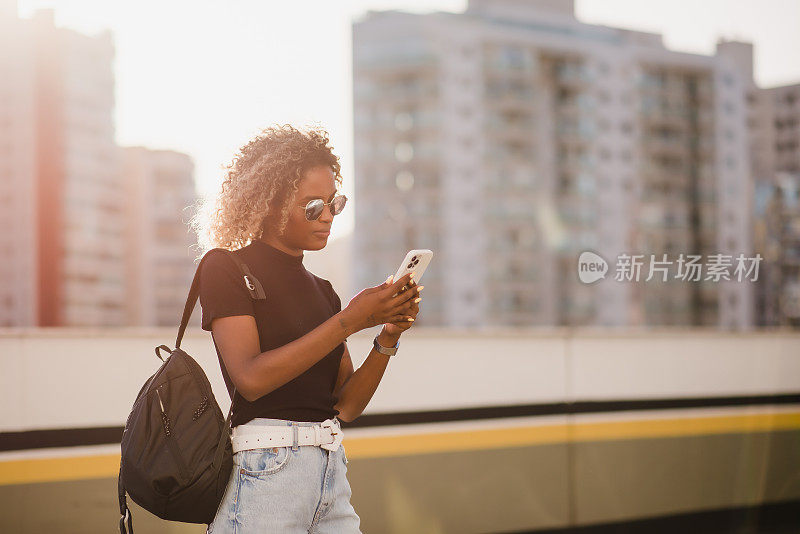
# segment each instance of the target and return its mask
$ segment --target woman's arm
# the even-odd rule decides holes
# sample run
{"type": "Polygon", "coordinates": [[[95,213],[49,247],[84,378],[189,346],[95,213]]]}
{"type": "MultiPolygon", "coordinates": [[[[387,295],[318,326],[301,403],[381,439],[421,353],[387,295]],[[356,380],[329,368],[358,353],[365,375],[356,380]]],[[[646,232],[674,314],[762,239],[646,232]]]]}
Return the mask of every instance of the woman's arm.
{"type": "MultiPolygon", "coordinates": [[[[335,393],[338,397],[338,401],[335,407],[339,412],[338,419],[349,423],[361,415],[374,394],[383,376],[390,357],[379,352],[372,348],[367,358],[359,368],[354,373],[352,362],[346,344],[340,367],[340,374],[337,383],[342,382],[335,393]]],[[[386,334],[384,327],[378,337],[378,342],[384,346],[393,346],[398,342],[399,336],[391,336],[386,334]]]]}
{"type": "Polygon", "coordinates": [[[411,280],[407,275],[392,283],[387,283],[365,289],[353,298],[348,306],[303,336],[278,348],[261,352],[256,321],[252,315],[240,315],[214,318],[211,324],[212,334],[226,369],[238,392],[247,400],[251,402],[291,381],[314,365],[351,335],[363,329],[391,321],[401,320],[411,305],[406,302],[413,296],[410,292],[400,293],[400,289],[411,280]]]}
{"type": "MultiPolygon", "coordinates": [[[[390,357],[379,352],[372,348],[367,358],[357,371],[353,372],[353,366],[348,349],[345,344],[345,351],[342,357],[334,394],[338,397],[335,407],[339,412],[339,418],[344,421],[350,422],[360,416],[373,396],[383,376],[390,357]]],[[[399,323],[385,323],[378,336],[378,343],[386,347],[395,346],[403,332],[411,327],[419,312],[420,293],[424,286],[417,286],[416,282],[411,281],[408,286],[409,293],[415,298],[407,300],[408,310],[408,321],[403,321],[399,323]]]]}
{"type": "Polygon", "coordinates": [[[351,335],[359,330],[346,312],[342,310],[305,335],[287,344],[272,350],[260,352],[259,338],[255,318],[250,315],[243,315],[215,318],[211,324],[213,338],[219,350],[227,371],[240,395],[251,402],[289,382],[307,370],[351,335]]]}

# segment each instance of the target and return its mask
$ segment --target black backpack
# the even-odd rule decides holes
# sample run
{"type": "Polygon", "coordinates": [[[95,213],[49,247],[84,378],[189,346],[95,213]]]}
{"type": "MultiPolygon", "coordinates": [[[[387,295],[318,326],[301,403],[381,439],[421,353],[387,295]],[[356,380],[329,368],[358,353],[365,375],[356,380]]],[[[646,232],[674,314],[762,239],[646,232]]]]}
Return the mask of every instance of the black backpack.
{"type": "Polygon", "coordinates": [[[163,344],[155,348],[156,355],[164,363],[145,383],[138,394],[126,423],[121,442],[121,458],[118,486],[121,534],[133,534],[132,521],[126,498],[126,493],[139,505],[162,519],[191,523],[211,524],[219,506],[232,470],[231,419],[233,404],[225,420],[216,401],[208,379],[199,364],[179,346],[199,295],[200,271],[204,261],[214,250],[221,250],[234,260],[243,274],[243,282],[254,299],[265,299],[263,288],[244,263],[230,251],[220,248],[208,251],[198,265],[185,306],[174,350],[163,344]],[[162,349],[170,354],[165,360],[160,353],[162,349]]]}

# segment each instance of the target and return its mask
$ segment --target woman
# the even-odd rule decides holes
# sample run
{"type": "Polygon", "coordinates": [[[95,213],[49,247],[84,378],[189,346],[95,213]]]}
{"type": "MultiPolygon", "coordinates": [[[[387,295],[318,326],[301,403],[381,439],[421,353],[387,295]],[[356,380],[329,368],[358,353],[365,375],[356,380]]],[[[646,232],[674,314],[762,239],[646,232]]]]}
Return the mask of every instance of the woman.
{"type": "Polygon", "coordinates": [[[320,250],[326,245],[333,219],[343,208],[347,198],[336,193],[341,181],[340,166],[328,143],[328,134],[319,128],[300,131],[287,125],[269,128],[243,146],[229,168],[208,225],[191,221],[215,247],[233,250],[249,268],[257,282],[248,279],[247,284],[261,284],[264,298],[253,298],[237,265],[221,251],[210,252],[201,269],[200,290],[203,329],[211,331],[227,388],[233,400],[234,467],[216,516],[207,531],[217,533],[359,533],[360,519],[350,503],[351,489],[346,477],[347,463],[339,420],[352,421],[362,413],[374,393],[402,333],[411,326],[419,311],[420,289],[408,275],[359,292],[344,309],[330,282],[307,271],[303,265],[304,250],[320,250]],[[346,343],[348,335],[382,323],[383,327],[365,362],[355,372],[346,343]]]}

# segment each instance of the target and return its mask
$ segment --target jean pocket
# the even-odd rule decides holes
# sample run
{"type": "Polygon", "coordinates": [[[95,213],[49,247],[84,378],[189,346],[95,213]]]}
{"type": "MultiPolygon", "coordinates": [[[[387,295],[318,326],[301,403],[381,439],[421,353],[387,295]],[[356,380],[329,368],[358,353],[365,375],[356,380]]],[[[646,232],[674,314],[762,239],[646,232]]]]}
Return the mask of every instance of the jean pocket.
{"type": "Polygon", "coordinates": [[[264,477],[275,473],[285,467],[289,461],[291,455],[288,446],[282,447],[273,447],[240,451],[240,457],[237,461],[240,474],[253,477],[264,477]]]}

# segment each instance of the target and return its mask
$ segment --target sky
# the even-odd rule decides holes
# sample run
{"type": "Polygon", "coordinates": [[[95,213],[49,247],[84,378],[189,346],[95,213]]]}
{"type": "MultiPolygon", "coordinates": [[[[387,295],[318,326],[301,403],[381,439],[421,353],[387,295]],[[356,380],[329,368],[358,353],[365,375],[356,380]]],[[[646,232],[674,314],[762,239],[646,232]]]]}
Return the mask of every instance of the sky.
{"type": "MultiPolygon", "coordinates": [[[[28,19],[37,8],[54,8],[56,24],[92,35],[107,28],[114,32],[116,87],[115,127],[118,145],[139,145],[155,149],[170,149],[188,153],[194,160],[198,195],[212,196],[218,191],[226,166],[240,147],[265,126],[284,123],[323,126],[330,134],[332,144],[342,163],[343,193],[353,200],[352,129],[351,24],[369,10],[397,9],[414,12],[464,11],[467,0],[289,0],[169,0],[112,1],[108,0],[18,0],[19,15],[28,19]]],[[[755,80],[761,87],[800,82],[800,63],[792,52],[800,49],[800,0],[575,0],[577,18],[582,22],[661,33],[668,49],[712,55],[718,38],[751,41],[755,46],[755,80]]],[[[332,240],[353,231],[353,202],[333,223],[332,240]]]]}

